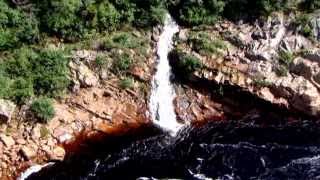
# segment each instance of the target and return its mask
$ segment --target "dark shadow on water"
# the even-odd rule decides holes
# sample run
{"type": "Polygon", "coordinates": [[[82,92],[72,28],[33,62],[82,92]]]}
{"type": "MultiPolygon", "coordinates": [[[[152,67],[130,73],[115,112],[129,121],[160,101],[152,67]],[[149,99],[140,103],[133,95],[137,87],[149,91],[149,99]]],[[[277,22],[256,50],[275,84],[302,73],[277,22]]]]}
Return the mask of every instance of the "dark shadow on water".
{"type": "MultiPolygon", "coordinates": [[[[277,178],[306,179],[300,177],[307,177],[311,178],[320,175],[320,166],[317,166],[318,160],[316,156],[320,154],[320,129],[318,124],[307,122],[294,123],[284,126],[278,126],[262,127],[258,125],[252,125],[238,121],[229,121],[231,122],[209,123],[200,125],[196,124],[184,129],[175,137],[157,133],[145,134],[145,128],[140,133],[145,135],[138,138],[132,138],[132,135],[106,139],[105,143],[92,145],[91,156],[78,154],[74,154],[66,159],[64,162],[58,163],[51,167],[44,169],[39,173],[29,177],[29,179],[126,179],[136,179],[140,177],[195,179],[201,174],[213,178],[232,176],[236,179],[262,179],[277,178]],[[302,158],[308,158],[300,160],[296,161],[302,158]]],[[[140,134],[136,131],[136,135],[140,134]]]]}

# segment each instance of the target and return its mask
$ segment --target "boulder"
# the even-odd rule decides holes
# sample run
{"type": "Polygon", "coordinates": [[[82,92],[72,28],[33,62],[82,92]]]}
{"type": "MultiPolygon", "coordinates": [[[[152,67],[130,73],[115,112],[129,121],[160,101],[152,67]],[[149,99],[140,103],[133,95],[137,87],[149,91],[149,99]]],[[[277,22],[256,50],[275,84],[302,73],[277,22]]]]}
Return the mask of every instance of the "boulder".
{"type": "Polygon", "coordinates": [[[25,146],[23,146],[20,150],[21,153],[26,160],[30,160],[37,155],[36,151],[32,148],[25,146]]]}
{"type": "Polygon", "coordinates": [[[0,135],[0,140],[2,141],[5,146],[10,147],[14,145],[15,143],[14,139],[10,136],[7,136],[3,134],[0,135]]]}
{"type": "Polygon", "coordinates": [[[54,158],[56,160],[63,160],[66,153],[64,149],[63,148],[58,146],[59,147],[54,148],[52,154],[52,158],[54,158]]]}
{"type": "Polygon", "coordinates": [[[9,122],[11,119],[13,113],[16,107],[16,106],[13,102],[6,100],[0,99],[0,122],[9,122]]]}
{"type": "Polygon", "coordinates": [[[71,61],[69,64],[69,65],[71,72],[71,78],[75,85],[79,83],[81,87],[92,87],[97,85],[98,83],[98,79],[95,74],[95,73],[90,70],[84,63],[80,62],[75,62],[71,61]]]}

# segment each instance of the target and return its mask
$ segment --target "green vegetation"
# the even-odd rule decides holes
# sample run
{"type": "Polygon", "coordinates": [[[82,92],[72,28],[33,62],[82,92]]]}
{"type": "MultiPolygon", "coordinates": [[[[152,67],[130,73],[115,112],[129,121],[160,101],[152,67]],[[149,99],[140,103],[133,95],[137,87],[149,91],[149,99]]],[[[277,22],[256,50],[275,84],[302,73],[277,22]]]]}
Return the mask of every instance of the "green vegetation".
{"type": "Polygon", "coordinates": [[[188,0],[184,0],[186,1],[181,1],[177,4],[172,3],[177,14],[177,17],[180,22],[186,25],[195,25],[208,24],[212,24],[216,22],[216,21],[219,17],[222,12],[225,5],[225,2],[221,0],[208,0],[200,1],[188,0]]]}
{"type": "Polygon", "coordinates": [[[179,22],[185,25],[191,26],[198,25],[209,25],[215,23],[217,19],[221,17],[225,17],[234,20],[243,19],[252,20],[258,17],[271,15],[270,14],[275,11],[284,11],[289,12],[293,10],[313,11],[320,8],[320,0],[305,0],[300,2],[285,0],[204,0],[200,1],[190,0],[179,1],[168,1],[169,8],[179,22]]]}
{"type": "Polygon", "coordinates": [[[174,61],[176,61],[175,65],[174,65],[176,69],[175,70],[187,75],[188,75],[202,68],[202,65],[200,61],[197,57],[194,56],[184,52],[178,49],[173,49],[175,50],[171,51],[169,56],[170,58],[174,58],[174,61]]]}
{"type": "Polygon", "coordinates": [[[113,63],[114,71],[117,73],[122,73],[128,70],[131,66],[133,62],[133,61],[128,53],[114,53],[113,56],[114,61],[113,63]]]}
{"type": "Polygon", "coordinates": [[[132,78],[129,78],[127,77],[125,78],[121,80],[120,79],[119,86],[123,89],[128,89],[133,87],[134,82],[132,78]]]}
{"type": "Polygon", "coordinates": [[[253,84],[260,88],[261,87],[267,87],[272,85],[272,83],[271,83],[266,80],[262,78],[257,78],[253,80],[253,84]]]}
{"type": "Polygon", "coordinates": [[[289,71],[287,66],[281,65],[278,67],[277,66],[276,73],[279,77],[280,76],[287,76],[287,75],[289,71]]]}
{"type": "Polygon", "coordinates": [[[292,53],[288,51],[285,51],[281,50],[281,52],[280,50],[278,54],[279,56],[279,60],[280,64],[276,69],[276,74],[279,76],[286,76],[288,74],[289,70],[289,68],[295,57],[296,56],[292,53]]]}
{"type": "Polygon", "coordinates": [[[298,28],[298,32],[307,37],[312,38],[312,27],[310,23],[310,16],[307,14],[301,14],[301,15],[296,17],[295,23],[294,23],[297,28],[298,28]]]}
{"type": "Polygon", "coordinates": [[[292,62],[293,62],[294,58],[294,54],[288,51],[280,51],[279,54],[279,59],[280,63],[281,63],[287,67],[289,67],[292,62]]]}
{"type": "Polygon", "coordinates": [[[101,69],[106,66],[108,62],[107,61],[106,57],[101,55],[97,55],[97,57],[95,59],[95,66],[100,69],[101,69]]]}
{"type": "Polygon", "coordinates": [[[0,98],[10,99],[21,105],[34,95],[41,95],[51,97],[56,97],[61,95],[65,91],[69,84],[69,81],[67,77],[68,73],[67,65],[68,61],[63,52],[59,50],[41,49],[43,50],[35,50],[28,48],[22,48],[14,51],[14,53],[0,59],[0,94],[0,98]]]}
{"type": "Polygon", "coordinates": [[[306,10],[308,11],[312,11],[320,8],[320,1],[318,0],[305,0],[301,3],[301,7],[306,10]]]}
{"type": "Polygon", "coordinates": [[[147,45],[145,44],[149,42],[143,38],[139,38],[129,32],[119,32],[113,34],[108,38],[104,40],[103,44],[103,48],[107,50],[110,50],[114,48],[121,49],[126,49],[124,48],[131,49],[135,49],[147,45]]]}
{"type": "Polygon", "coordinates": [[[212,40],[209,34],[205,32],[194,32],[196,33],[191,33],[191,34],[188,39],[189,46],[190,44],[194,50],[202,55],[204,55],[208,56],[214,54],[218,55],[218,56],[222,54],[222,50],[226,49],[226,44],[221,40],[217,38],[213,39],[212,40]]]}
{"type": "Polygon", "coordinates": [[[50,120],[54,117],[55,113],[52,100],[48,98],[39,98],[35,100],[34,100],[32,104],[31,105],[31,110],[38,119],[42,122],[46,122],[50,120]]]}
{"type": "Polygon", "coordinates": [[[98,32],[113,31],[118,29],[123,25],[131,25],[146,28],[151,27],[156,24],[163,23],[165,11],[165,1],[157,0],[153,1],[143,0],[111,0],[107,1],[95,0],[86,0],[82,1],[78,0],[33,0],[29,1],[27,6],[20,6],[5,0],[0,0],[0,50],[5,50],[25,44],[36,43],[41,38],[38,38],[44,34],[55,37],[61,38],[67,41],[78,41],[86,37],[90,34],[98,32]]]}

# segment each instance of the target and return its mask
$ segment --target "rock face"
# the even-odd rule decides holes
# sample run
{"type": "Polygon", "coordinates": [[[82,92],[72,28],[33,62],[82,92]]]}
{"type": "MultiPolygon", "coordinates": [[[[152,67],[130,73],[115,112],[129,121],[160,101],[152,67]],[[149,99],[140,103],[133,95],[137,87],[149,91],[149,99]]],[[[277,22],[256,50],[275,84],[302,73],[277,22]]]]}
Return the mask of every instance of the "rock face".
{"type": "Polygon", "coordinates": [[[8,122],[12,119],[11,118],[16,106],[13,102],[6,100],[0,99],[0,122],[8,122]]]}
{"type": "Polygon", "coordinates": [[[14,145],[15,143],[14,139],[12,137],[1,134],[0,136],[0,140],[2,141],[5,146],[10,147],[14,145]]]}
{"type": "MultiPolygon", "coordinates": [[[[280,13],[275,13],[266,20],[257,20],[254,24],[240,23],[236,24],[228,21],[222,21],[213,27],[203,30],[210,35],[212,39],[219,38],[227,45],[227,49],[223,52],[221,56],[204,56],[192,51],[192,45],[186,40],[185,34],[192,34],[184,29],[178,47],[186,52],[194,55],[199,58],[204,67],[200,70],[194,72],[193,77],[223,85],[232,85],[257,96],[262,99],[277,105],[286,107],[290,110],[300,112],[315,117],[320,117],[320,55],[317,43],[295,32],[297,31],[292,25],[294,20],[280,13]]],[[[318,13],[312,21],[314,25],[317,38],[319,34],[319,15],[318,13]]]]}
{"type": "Polygon", "coordinates": [[[71,78],[73,82],[74,86],[74,88],[79,89],[81,85],[81,87],[89,87],[96,86],[98,83],[98,78],[96,75],[87,65],[96,58],[96,53],[94,52],[84,50],[82,51],[76,51],[73,56],[72,61],[70,61],[69,65],[71,72],[71,78]]]}

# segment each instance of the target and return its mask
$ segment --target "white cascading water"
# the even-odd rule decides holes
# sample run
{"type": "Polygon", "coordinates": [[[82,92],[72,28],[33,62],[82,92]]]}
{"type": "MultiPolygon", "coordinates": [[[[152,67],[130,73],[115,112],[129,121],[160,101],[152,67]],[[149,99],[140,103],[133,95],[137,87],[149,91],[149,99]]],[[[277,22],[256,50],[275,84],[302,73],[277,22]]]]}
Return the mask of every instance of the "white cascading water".
{"type": "Polygon", "coordinates": [[[168,54],[172,48],[173,38],[174,34],[179,31],[179,27],[169,14],[167,14],[162,34],[160,35],[159,40],[157,46],[157,53],[158,57],[157,62],[157,71],[153,78],[152,85],[151,95],[150,99],[149,106],[151,117],[154,123],[159,126],[163,129],[170,132],[173,136],[177,133],[182,126],[182,124],[178,123],[176,119],[175,109],[173,103],[175,96],[175,92],[173,87],[170,81],[171,72],[171,68],[169,64],[168,58],[168,54]]]}

